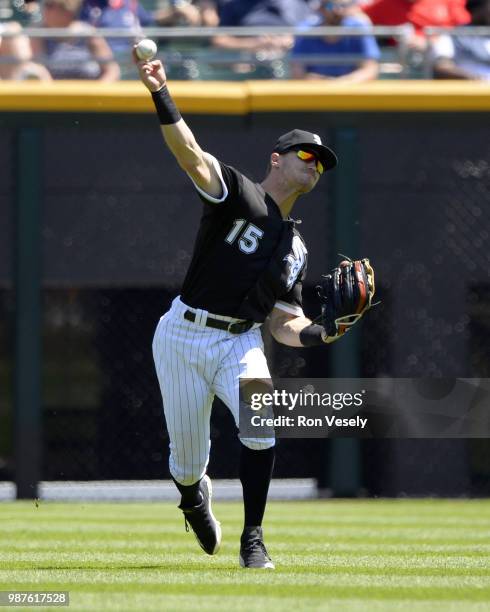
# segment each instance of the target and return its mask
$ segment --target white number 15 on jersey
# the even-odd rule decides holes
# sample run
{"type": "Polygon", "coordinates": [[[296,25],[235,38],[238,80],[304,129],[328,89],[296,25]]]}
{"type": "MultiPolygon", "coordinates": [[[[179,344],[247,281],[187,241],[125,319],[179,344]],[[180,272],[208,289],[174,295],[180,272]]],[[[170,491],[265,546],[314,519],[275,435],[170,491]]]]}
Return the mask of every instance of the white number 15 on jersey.
{"type": "MultiPolygon", "coordinates": [[[[265,232],[251,223],[248,224],[242,233],[238,242],[239,249],[246,254],[250,254],[256,251],[259,245],[260,240],[265,232]]],[[[231,245],[234,243],[246,222],[244,219],[236,219],[233,223],[233,227],[224,240],[231,245]]]]}

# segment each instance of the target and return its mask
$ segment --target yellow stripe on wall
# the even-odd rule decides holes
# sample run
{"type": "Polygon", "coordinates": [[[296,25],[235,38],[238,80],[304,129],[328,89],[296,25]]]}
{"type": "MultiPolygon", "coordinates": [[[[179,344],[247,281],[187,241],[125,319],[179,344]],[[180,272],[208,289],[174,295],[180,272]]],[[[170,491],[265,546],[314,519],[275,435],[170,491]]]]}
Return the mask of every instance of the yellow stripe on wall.
{"type": "Polygon", "coordinates": [[[257,112],[279,110],[286,111],[305,110],[325,112],[332,111],[416,112],[433,111],[490,111],[490,83],[453,81],[376,81],[361,84],[334,82],[310,82],[306,81],[274,82],[248,82],[251,108],[257,112]]]}
{"type": "MultiPolygon", "coordinates": [[[[481,82],[443,81],[378,81],[362,84],[352,84],[336,82],[282,81],[214,82],[189,82],[175,81],[168,85],[181,111],[187,113],[242,115],[254,112],[335,111],[368,112],[447,112],[490,111],[490,84],[481,82]]],[[[154,111],[150,95],[140,82],[105,83],[81,81],[61,81],[49,83],[27,81],[23,82],[2,81],[0,85],[0,111],[27,112],[74,112],[127,113],[149,113],[154,111]]]]}

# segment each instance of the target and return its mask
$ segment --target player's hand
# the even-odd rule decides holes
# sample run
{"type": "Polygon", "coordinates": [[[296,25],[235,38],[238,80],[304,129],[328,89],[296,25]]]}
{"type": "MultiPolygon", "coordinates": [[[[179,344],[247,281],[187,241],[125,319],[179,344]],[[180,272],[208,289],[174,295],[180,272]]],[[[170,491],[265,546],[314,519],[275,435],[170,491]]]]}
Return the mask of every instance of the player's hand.
{"type": "Polygon", "coordinates": [[[150,92],[155,92],[162,88],[166,83],[167,77],[161,60],[143,61],[139,60],[135,52],[135,47],[133,47],[132,54],[133,60],[138,69],[141,80],[150,92]]]}

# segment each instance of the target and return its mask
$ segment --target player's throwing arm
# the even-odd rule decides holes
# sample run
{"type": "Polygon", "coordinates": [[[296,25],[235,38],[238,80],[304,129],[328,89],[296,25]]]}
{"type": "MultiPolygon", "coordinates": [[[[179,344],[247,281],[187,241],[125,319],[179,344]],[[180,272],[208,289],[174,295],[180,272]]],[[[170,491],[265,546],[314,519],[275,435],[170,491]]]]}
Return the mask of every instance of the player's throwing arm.
{"type": "Polygon", "coordinates": [[[164,67],[161,61],[157,59],[151,59],[151,54],[147,55],[150,59],[140,59],[137,44],[133,50],[133,57],[139,71],[141,80],[151,93],[161,125],[161,130],[166,143],[179,165],[194,182],[198,186],[207,193],[219,197],[221,193],[221,185],[215,169],[209,155],[204,152],[197,143],[193,134],[183,119],[171,96],[167,86],[167,79],[164,67]]]}

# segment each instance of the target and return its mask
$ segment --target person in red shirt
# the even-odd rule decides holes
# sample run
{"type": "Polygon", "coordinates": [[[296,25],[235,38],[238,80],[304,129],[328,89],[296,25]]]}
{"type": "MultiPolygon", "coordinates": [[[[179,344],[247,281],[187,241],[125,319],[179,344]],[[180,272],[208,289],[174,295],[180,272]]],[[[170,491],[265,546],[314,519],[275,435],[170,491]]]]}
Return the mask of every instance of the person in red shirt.
{"type": "Polygon", "coordinates": [[[423,49],[426,45],[423,28],[428,27],[453,27],[469,23],[470,16],[465,7],[466,0],[375,0],[371,4],[363,6],[363,10],[370,18],[374,25],[394,26],[409,23],[413,25],[415,29],[410,45],[415,48],[423,49]]]}

